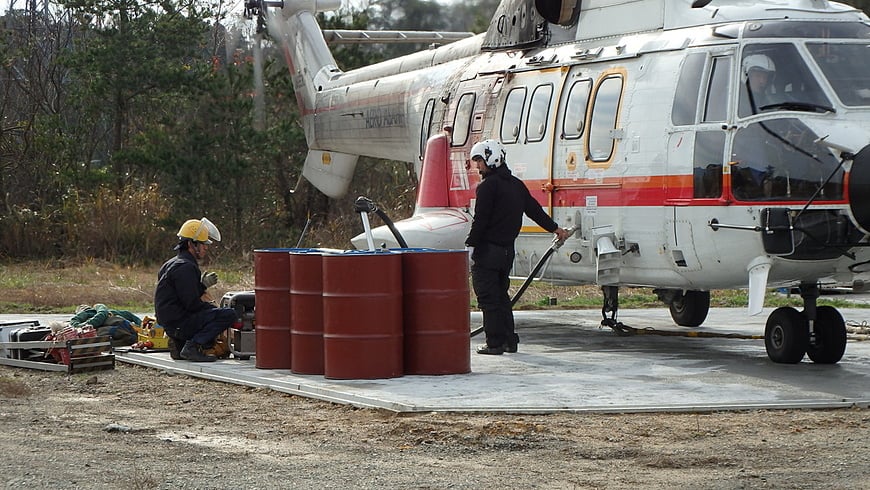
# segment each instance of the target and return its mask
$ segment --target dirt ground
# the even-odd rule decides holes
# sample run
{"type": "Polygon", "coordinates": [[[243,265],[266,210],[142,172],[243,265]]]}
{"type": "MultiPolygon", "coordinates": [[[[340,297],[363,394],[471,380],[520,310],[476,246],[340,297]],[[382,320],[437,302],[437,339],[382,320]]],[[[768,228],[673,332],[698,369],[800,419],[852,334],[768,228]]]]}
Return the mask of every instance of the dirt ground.
{"type": "Polygon", "coordinates": [[[430,413],[403,415],[380,410],[360,409],[275,392],[203,380],[120,363],[114,370],[71,375],[0,366],[0,485],[4,488],[222,489],[323,488],[531,488],[554,489],[617,488],[847,488],[870,489],[870,412],[867,408],[670,414],[565,414],[539,415],[430,413]]]}

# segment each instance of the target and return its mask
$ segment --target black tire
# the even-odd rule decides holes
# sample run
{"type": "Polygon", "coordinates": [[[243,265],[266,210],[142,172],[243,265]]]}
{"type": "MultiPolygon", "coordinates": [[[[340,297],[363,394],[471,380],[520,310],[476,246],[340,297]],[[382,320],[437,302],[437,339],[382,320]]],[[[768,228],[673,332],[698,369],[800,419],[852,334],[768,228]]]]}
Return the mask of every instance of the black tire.
{"type": "Polygon", "coordinates": [[[807,350],[809,333],[807,319],[795,309],[790,307],[780,307],[773,311],[767,319],[765,331],[765,345],[768,356],[774,363],[798,364],[803,358],[807,350]]]}
{"type": "Polygon", "coordinates": [[[709,291],[699,291],[692,290],[684,292],[685,294],[677,296],[669,305],[669,309],[673,320],[677,325],[687,327],[696,327],[700,325],[704,322],[709,311],[710,303],[710,295],[709,291]]]}
{"type": "Polygon", "coordinates": [[[823,364],[834,364],[840,361],[846,349],[847,335],[844,319],[835,307],[828,306],[818,306],[817,311],[817,318],[814,327],[816,341],[807,345],[807,355],[813,362],[823,364]]]}

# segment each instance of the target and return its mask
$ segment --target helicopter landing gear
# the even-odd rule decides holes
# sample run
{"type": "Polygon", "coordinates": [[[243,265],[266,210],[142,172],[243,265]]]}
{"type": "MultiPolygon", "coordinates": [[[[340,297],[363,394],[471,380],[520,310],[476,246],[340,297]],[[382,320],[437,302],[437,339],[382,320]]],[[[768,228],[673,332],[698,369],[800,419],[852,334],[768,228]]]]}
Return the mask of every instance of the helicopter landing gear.
{"type": "Polygon", "coordinates": [[[833,364],[838,362],[842,357],[845,351],[847,334],[844,319],[836,308],[829,306],[819,306],[817,310],[817,314],[815,334],[815,342],[810,342],[807,348],[807,355],[813,362],[821,364],[833,364]]]}
{"type": "Polygon", "coordinates": [[[673,320],[677,325],[687,327],[696,327],[702,324],[705,320],[709,311],[710,303],[710,291],[689,290],[685,291],[673,289],[655,289],[653,292],[658,296],[659,300],[668,305],[671,316],[673,320]]]}
{"type": "Polygon", "coordinates": [[[846,331],[844,319],[835,308],[828,306],[816,307],[816,301],[819,295],[818,284],[800,284],[800,293],[804,303],[804,310],[800,312],[790,307],[780,307],[773,311],[768,318],[765,330],[765,345],[768,356],[773,362],[794,364],[800,362],[806,354],[814,363],[827,364],[837,363],[844,355],[846,344],[846,331]]]}

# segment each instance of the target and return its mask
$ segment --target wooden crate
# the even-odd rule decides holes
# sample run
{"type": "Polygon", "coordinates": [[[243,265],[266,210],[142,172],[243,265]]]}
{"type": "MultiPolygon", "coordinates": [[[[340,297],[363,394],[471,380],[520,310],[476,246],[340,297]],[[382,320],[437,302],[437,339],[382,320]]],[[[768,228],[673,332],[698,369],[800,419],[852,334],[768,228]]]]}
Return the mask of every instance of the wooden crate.
{"type": "Polygon", "coordinates": [[[4,358],[0,358],[0,364],[50,371],[63,371],[71,373],[110,369],[114,369],[115,359],[112,349],[110,336],[98,336],[72,339],[61,342],[55,341],[0,342],[0,346],[9,349],[58,349],[61,353],[61,363],[44,362],[4,358]]]}

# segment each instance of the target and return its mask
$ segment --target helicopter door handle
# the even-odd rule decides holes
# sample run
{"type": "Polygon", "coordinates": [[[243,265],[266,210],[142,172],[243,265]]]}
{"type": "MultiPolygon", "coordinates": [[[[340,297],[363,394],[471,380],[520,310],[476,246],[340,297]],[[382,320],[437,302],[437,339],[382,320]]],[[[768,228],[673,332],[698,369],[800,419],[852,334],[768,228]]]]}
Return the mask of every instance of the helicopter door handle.
{"type": "Polygon", "coordinates": [[[714,231],[718,231],[720,229],[729,229],[751,231],[762,231],[762,228],[760,226],[746,225],[737,225],[725,224],[721,223],[715,218],[714,218],[708,222],[708,226],[714,231]]]}

